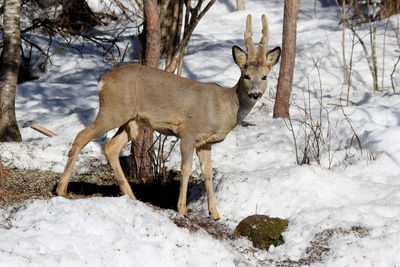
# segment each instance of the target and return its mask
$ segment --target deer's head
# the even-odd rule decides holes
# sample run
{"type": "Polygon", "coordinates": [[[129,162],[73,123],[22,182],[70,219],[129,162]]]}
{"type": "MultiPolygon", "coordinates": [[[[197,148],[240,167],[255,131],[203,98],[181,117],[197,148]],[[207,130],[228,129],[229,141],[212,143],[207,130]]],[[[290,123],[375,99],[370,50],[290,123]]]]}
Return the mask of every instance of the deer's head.
{"type": "Polygon", "coordinates": [[[263,25],[262,36],[257,52],[252,40],[252,20],[251,15],[247,15],[246,30],[244,36],[247,52],[243,51],[239,46],[233,46],[232,51],[234,60],[241,70],[241,76],[239,83],[240,90],[244,91],[243,93],[248,97],[250,101],[255,101],[259,99],[267,88],[267,76],[274,65],[278,62],[281,51],[280,47],[276,47],[268,52],[265,51],[268,43],[268,26],[266,16],[262,14],[262,23],[263,25]]]}

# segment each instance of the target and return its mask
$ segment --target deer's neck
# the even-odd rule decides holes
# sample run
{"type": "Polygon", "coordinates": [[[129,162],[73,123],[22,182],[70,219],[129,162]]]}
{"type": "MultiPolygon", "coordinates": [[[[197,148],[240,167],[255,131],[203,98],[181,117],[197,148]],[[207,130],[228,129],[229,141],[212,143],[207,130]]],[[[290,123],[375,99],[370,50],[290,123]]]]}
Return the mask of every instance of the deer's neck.
{"type": "Polygon", "coordinates": [[[247,95],[244,88],[242,88],[240,81],[239,81],[237,85],[235,87],[238,98],[239,103],[239,107],[237,115],[237,124],[240,124],[247,116],[255,105],[255,102],[251,100],[250,99],[247,95]]]}

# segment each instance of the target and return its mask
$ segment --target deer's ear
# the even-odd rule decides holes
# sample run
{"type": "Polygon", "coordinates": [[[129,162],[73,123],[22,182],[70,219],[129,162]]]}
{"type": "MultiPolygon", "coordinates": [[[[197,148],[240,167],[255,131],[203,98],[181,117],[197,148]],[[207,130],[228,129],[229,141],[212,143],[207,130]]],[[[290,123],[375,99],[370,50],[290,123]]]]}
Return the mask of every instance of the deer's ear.
{"type": "Polygon", "coordinates": [[[232,47],[232,52],[235,63],[242,69],[245,64],[247,59],[247,55],[245,51],[244,51],[239,47],[235,45],[235,46],[232,47]]]}
{"type": "Polygon", "coordinates": [[[275,48],[269,51],[266,55],[266,60],[267,64],[271,66],[271,67],[275,65],[278,61],[280,57],[281,52],[281,48],[279,47],[275,47],[275,48]]]}

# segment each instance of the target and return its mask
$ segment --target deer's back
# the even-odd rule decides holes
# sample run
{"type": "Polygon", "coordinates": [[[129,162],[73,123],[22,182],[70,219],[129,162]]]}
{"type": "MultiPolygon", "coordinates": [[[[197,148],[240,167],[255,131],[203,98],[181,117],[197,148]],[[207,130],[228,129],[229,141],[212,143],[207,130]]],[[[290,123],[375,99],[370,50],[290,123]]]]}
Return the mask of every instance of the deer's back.
{"type": "Polygon", "coordinates": [[[132,118],[145,125],[165,134],[178,136],[191,135],[198,139],[207,139],[210,134],[225,135],[235,126],[238,106],[237,97],[234,91],[214,84],[194,81],[163,71],[141,65],[128,65],[115,69],[104,75],[101,80],[102,86],[99,93],[101,102],[106,107],[110,95],[113,100],[109,105],[130,113],[132,118]]]}

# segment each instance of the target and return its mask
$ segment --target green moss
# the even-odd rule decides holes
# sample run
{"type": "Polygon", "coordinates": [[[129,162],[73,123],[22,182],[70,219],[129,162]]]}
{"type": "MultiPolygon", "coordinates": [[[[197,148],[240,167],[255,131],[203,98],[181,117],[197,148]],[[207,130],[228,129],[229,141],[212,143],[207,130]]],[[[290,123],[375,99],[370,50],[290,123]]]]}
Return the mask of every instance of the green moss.
{"type": "Polygon", "coordinates": [[[262,249],[268,249],[271,245],[278,246],[284,243],[282,232],[285,231],[288,225],[288,221],[280,218],[273,218],[263,215],[252,215],[241,221],[237,227],[236,227],[234,235],[237,237],[241,236],[245,236],[253,242],[253,246],[262,249]]]}

